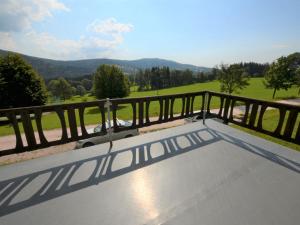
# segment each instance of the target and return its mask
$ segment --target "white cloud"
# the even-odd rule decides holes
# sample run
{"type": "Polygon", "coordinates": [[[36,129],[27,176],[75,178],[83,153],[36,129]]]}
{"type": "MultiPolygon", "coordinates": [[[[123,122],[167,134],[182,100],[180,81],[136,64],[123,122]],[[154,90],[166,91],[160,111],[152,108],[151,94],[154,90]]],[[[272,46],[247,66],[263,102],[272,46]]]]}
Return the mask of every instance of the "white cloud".
{"type": "Polygon", "coordinates": [[[62,3],[57,0],[1,0],[0,15],[0,31],[6,31],[4,32],[15,31],[20,31],[31,27],[32,22],[42,21],[47,17],[52,17],[52,11],[58,10],[69,11],[69,9],[62,3]]]}
{"type": "Polygon", "coordinates": [[[284,49],[289,48],[289,45],[285,44],[274,44],[272,47],[272,48],[277,49],[284,49]]]}
{"type": "Polygon", "coordinates": [[[111,57],[119,45],[123,43],[123,38],[121,34],[113,34],[106,37],[100,37],[96,35],[81,36],[78,40],[70,39],[62,39],[55,37],[55,36],[45,32],[37,32],[32,29],[27,32],[16,33],[0,32],[0,49],[4,49],[8,50],[17,51],[22,53],[36,56],[41,57],[66,60],[69,59],[78,59],[96,57],[111,57]]]}
{"type": "Polygon", "coordinates": [[[1,39],[0,45],[2,48],[3,49],[12,51],[16,50],[16,45],[11,34],[8,32],[1,32],[0,30],[0,41],[1,39]]]}
{"type": "Polygon", "coordinates": [[[108,18],[108,19],[100,21],[101,20],[96,20],[89,24],[87,28],[88,30],[96,33],[107,34],[119,34],[129,32],[133,30],[133,26],[132,24],[128,24],[118,23],[116,19],[114,18],[108,18]]]}
{"type": "Polygon", "coordinates": [[[44,32],[40,33],[33,31],[31,31],[23,35],[22,41],[17,42],[18,48],[22,49],[26,49],[32,52],[31,54],[36,56],[47,57],[57,59],[66,59],[71,56],[80,54],[81,46],[81,41],[79,41],[68,39],[59,39],[54,36],[44,32]],[[30,50],[26,48],[30,45],[30,50]]]}
{"type": "Polygon", "coordinates": [[[10,50],[41,57],[56,59],[74,59],[96,57],[110,57],[110,54],[116,50],[119,45],[123,43],[123,34],[133,30],[133,25],[117,22],[116,18],[109,18],[105,20],[95,20],[87,26],[80,38],[66,38],[62,39],[46,32],[38,32],[33,29],[32,23],[41,22],[46,18],[53,16],[52,12],[58,10],[66,11],[70,10],[59,0],[1,0],[0,15],[0,49],[10,50]]]}

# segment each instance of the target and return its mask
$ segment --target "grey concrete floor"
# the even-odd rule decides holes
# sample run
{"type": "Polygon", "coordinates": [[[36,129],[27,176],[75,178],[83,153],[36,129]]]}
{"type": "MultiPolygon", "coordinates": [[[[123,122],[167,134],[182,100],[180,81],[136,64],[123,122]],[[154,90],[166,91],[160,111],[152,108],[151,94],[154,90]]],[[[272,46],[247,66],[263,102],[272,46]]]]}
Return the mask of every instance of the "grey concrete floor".
{"type": "Polygon", "coordinates": [[[106,144],[45,157],[11,165],[0,167],[0,224],[44,224],[74,225],[79,224],[224,224],[232,225],[237,224],[300,224],[300,154],[292,150],[250,135],[212,120],[207,120],[205,126],[200,122],[185,125],[114,142],[113,149],[106,144]]]}

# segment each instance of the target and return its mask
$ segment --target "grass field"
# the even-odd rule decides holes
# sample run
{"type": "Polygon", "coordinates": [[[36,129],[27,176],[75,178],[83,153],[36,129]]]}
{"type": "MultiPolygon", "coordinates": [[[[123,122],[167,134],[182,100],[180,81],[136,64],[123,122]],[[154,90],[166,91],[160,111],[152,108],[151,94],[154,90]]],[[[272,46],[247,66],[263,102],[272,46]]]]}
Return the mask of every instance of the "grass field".
{"type": "MultiPolygon", "coordinates": [[[[161,95],[178,94],[180,93],[195,92],[206,90],[220,92],[220,85],[218,81],[213,81],[211,82],[203,83],[199,83],[172,88],[162,89],[158,91],[144,91],[142,92],[132,91],[129,97],[141,97],[161,95]]],[[[246,96],[247,97],[260,99],[273,101],[272,97],[273,91],[272,89],[266,89],[263,84],[263,78],[251,78],[250,81],[250,85],[246,88],[238,93],[238,95],[246,96]]],[[[297,98],[298,88],[292,88],[287,91],[283,90],[277,91],[275,100],[290,98],[297,98]]],[[[84,99],[84,101],[91,101],[96,99],[92,96],[86,96],[82,97],[76,96],[71,99],[65,101],[65,103],[80,102],[84,99]]],[[[131,88],[131,90],[136,90],[136,88],[131,88]]]]}
{"type": "MultiPolygon", "coordinates": [[[[160,91],[148,91],[140,92],[132,91],[129,97],[141,97],[161,95],[177,94],[181,93],[202,91],[205,90],[215,91],[219,91],[219,82],[213,81],[214,82],[201,83],[159,90],[160,91]]],[[[240,95],[252,98],[268,100],[273,101],[272,96],[273,90],[265,89],[262,78],[252,78],[250,81],[250,85],[245,89],[241,91],[238,95],[240,95]]],[[[42,117],[42,121],[43,129],[47,130],[61,127],[58,117],[55,113],[50,113],[42,117]]],[[[99,112],[97,108],[87,108],[85,112],[84,120],[86,125],[99,123],[101,121],[99,112]]],[[[297,97],[298,89],[296,88],[292,88],[287,91],[283,90],[277,91],[275,100],[293,98],[297,97]]],[[[125,105],[118,110],[117,117],[123,119],[132,119],[132,110],[129,105],[125,105]]],[[[64,102],[66,103],[81,102],[91,101],[96,99],[92,96],[76,96],[64,102]]],[[[159,102],[152,102],[150,105],[150,110],[149,112],[151,117],[158,116],[159,112],[159,102]]],[[[8,135],[13,133],[12,127],[8,126],[0,126],[0,136],[8,135]]],[[[178,100],[176,100],[174,106],[174,113],[179,113],[181,110],[181,102],[178,100]]],[[[201,102],[200,96],[195,99],[194,110],[198,110],[197,105],[199,106],[201,102]]],[[[213,108],[219,108],[219,101],[213,99],[211,106],[213,108]]],[[[268,123],[272,124],[272,117],[270,117],[268,123]]],[[[21,132],[24,129],[20,123],[20,125],[21,132]]],[[[36,128],[34,123],[34,129],[36,128]]],[[[78,114],[77,117],[78,120],[78,114]]]]}

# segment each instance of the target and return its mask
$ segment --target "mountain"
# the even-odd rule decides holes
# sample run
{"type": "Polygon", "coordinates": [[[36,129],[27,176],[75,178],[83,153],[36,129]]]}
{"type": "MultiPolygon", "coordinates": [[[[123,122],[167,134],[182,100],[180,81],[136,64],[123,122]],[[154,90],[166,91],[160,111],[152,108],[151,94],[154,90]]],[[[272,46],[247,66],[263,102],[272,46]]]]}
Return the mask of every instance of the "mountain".
{"type": "MultiPolygon", "coordinates": [[[[36,71],[46,79],[49,79],[61,76],[66,77],[78,77],[94,73],[97,67],[102,64],[117,65],[126,73],[131,74],[139,69],[143,69],[150,68],[156,66],[160,67],[167,66],[171,69],[175,69],[180,70],[189,69],[196,72],[199,71],[204,71],[202,72],[210,71],[210,68],[204,67],[200,67],[188,64],[182,64],[174,61],[156,58],[147,58],[135,60],[122,60],[99,58],[101,59],[69,60],[71,61],[55,60],[42,58],[30,56],[18,53],[29,63],[31,64],[36,71]]],[[[9,51],[0,50],[0,55],[5,55],[9,53],[9,51]]]]}

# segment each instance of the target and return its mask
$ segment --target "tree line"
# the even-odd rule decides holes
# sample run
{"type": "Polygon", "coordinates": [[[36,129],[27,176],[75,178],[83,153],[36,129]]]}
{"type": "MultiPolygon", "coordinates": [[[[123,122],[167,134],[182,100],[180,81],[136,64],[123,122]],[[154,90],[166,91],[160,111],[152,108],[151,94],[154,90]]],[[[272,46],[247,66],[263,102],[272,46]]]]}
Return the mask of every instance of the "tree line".
{"type": "MultiPolygon", "coordinates": [[[[194,72],[190,70],[172,70],[168,67],[152,67],[151,69],[139,70],[135,75],[129,76],[131,81],[132,85],[137,85],[139,91],[156,90],[172,87],[181,86],[189,84],[205,82],[211,81],[217,79],[222,71],[222,68],[216,67],[210,71],[206,72],[194,72]]],[[[262,77],[269,68],[269,64],[262,64],[253,62],[245,63],[241,62],[241,63],[236,64],[232,67],[237,67],[245,73],[249,77],[262,77]]]]}
{"type": "Polygon", "coordinates": [[[155,90],[166,88],[180,86],[200,82],[204,82],[214,80],[217,75],[212,72],[198,72],[196,73],[188,69],[184,70],[172,70],[168,67],[152,67],[151,69],[139,70],[135,75],[129,76],[131,81],[132,85],[138,85],[138,91],[155,90]]]}

